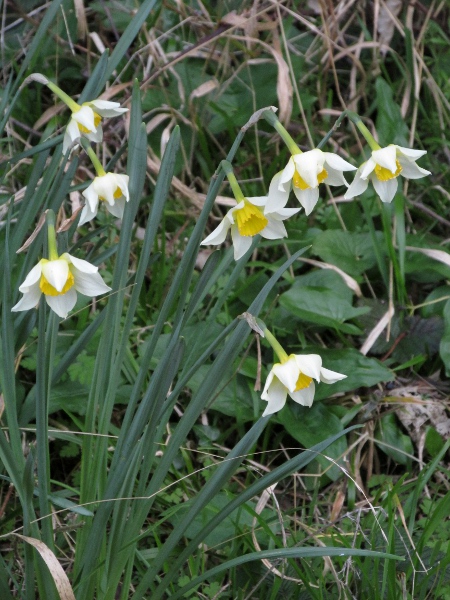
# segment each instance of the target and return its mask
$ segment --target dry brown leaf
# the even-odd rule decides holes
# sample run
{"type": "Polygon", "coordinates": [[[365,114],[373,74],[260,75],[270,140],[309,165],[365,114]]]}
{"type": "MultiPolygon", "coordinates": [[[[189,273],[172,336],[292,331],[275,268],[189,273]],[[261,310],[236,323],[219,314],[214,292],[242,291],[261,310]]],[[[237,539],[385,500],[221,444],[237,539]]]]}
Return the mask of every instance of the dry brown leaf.
{"type": "Polygon", "coordinates": [[[12,534],[23,540],[34,547],[39,553],[46,564],[52,576],[60,598],[60,600],[76,600],[69,580],[65,572],[53,552],[42,542],[36,539],[18,534],[12,534]]]}
{"type": "Polygon", "coordinates": [[[435,260],[443,263],[450,267],[450,254],[444,251],[433,249],[422,248],[406,246],[405,250],[419,252],[435,260]]]}
{"type": "Polygon", "coordinates": [[[192,91],[189,97],[190,103],[193,99],[202,97],[206,95],[218,87],[220,85],[216,79],[212,79],[205,82],[192,91]]]}
{"type": "Polygon", "coordinates": [[[46,215],[48,211],[46,210],[41,216],[35,229],[33,232],[25,242],[16,252],[17,254],[22,252],[28,248],[38,235],[44,224],[46,219],[46,215]]]}
{"type": "Polygon", "coordinates": [[[358,297],[362,297],[362,293],[359,285],[355,279],[350,276],[338,267],[332,264],[327,263],[319,261],[312,259],[308,259],[302,257],[298,259],[319,268],[325,269],[329,269],[334,271],[341,276],[345,283],[358,297]]]}
{"type": "Polygon", "coordinates": [[[84,4],[83,0],[74,0],[75,11],[76,15],[77,23],[77,29],[78,39],[84,40],[88,31],[87,22],[84,4]]]}
{"type": "Polygon", "coordinates": [[[292,114],[293,100],[293,88],[290,77],[289,68],[283,56],[278,39],[274,36],[273,46],[271,52],[277,64],[277,83],[276,88],[279,107],[279,120],[286,126],[288,125],[292,114]]]}
{"type": "Polygon", "coordinates": [[[361,346],[360,351],[363,355],[367,355],[367,354],[383,331],[388,325],[392,319],[395,312],[394,306],[392,304],[387,312],[383,316],[377,324],[371,331],[367,337],[363,345],[361,346]]]}
{"type": "Polygon", "coordinates": [[[73,213],[71,216],[63,221],[57,230],[57,233],[59,233],[67,231],[71,226],[78,216],[79,212],[82,210],[83,206],[79,206],[73,213]]]}

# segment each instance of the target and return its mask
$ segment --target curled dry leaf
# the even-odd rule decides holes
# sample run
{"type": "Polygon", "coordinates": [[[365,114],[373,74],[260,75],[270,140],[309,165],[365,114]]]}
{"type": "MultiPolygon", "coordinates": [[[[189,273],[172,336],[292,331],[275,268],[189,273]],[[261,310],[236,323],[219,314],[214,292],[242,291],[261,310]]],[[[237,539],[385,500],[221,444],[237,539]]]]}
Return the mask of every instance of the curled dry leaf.
{"type": "Polygon", "coordinates": [[[37,550],[47,566],[52,576],[60,598],[60,600],[76,600],[67,575],[54,554],[44,543],[36,539],[18,534],[12,534],[31,545],[37,550]]]}
{"type": "Polygon", "coordinates": [[[190,103],[193,99],[202,97],[206,95],[218,87],[220,85],[216,79],[212,79],[205,82],[192,91],[189,97],[190,103]]]}
{"type": "Polygon", "coordinates": [[[361,297],[362,293],[359,285],[355,279],[350,276],[337,266],[332,264],[319,261],[312,259],[302,258],[297,259],[322,269],[329,269],[334,271],[341,276],[347,286],[354,292],[356,296],[361,297]]]}
{"type": "Polygon", "coordinates": [[[17,254],[22,252],[26,250],[36,238],[43,226],[45,222],[46,219],[47,209],[41,216],[35,229],[33,232],[25,242],[16,252],[17,254]]]}
{"type": "Polygon", "coordinates": [[[419,252],[435,260],[443,263],[450,267],[450,254],[444,251],[433,249],[422,248],[406,246],[406,250],[411,251],[419,252]]]}
{"type": "Polygon", "coordinates": [[[367,354],[375,343],[383,331],[388,325],[392,319],[394,315],[395,311],[393,304],[389,309],[383,316],[377,324],[371,331],[365,341],[363,345],[361,346],[360,351],[363,355],[367,355],[367,354]]]}

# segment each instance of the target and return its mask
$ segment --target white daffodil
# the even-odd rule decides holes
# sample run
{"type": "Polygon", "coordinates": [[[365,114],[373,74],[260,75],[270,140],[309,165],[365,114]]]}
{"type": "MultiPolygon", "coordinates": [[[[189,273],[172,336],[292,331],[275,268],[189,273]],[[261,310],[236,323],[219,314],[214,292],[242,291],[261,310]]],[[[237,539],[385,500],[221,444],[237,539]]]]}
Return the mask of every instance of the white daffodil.
{"type": "Polygon", "coordinates": [[[333,186],[348,185],[343,175],[344,171],[356,170],[356,168],[336,154],[322,151],[317,148],[303,153],[293,154],[288,163],[282,172],[279,182],[279,190],[290,191],[291,187],[300,203],[304,208],[306,215],[310,214],[314,208],[319,198],[319,184],[324,183],[333,186]]]}
{"type": "Polygon", "coordinates": [[[103,133],[101,123],[103,117],[113,117],[118,116],[128,111],[128,108],[121,108],[119,103],[97,99],[93,101],[83,103],[81,106],[72,101],[69,106],[72,111],[72,115],[65,132],[63,143],[63,154],[83,136],[91,141],[96,142],[102,141],[103,133]]]}
{"type": "Polygon", "coordinates": [[[288,235],[282,221],[299,212],[298,208],[293,209],[285,208],[290,191],[279,190],[279,173],[272,179],[268,196],[244,198],[234,207],[229,210],[217,228],[200,243],[204,245],[221,245],[225,240],[228,232],[231,228],[231,235],[234,248],[234,257],[237,261],[247,252],[251,245],[253,236],[258,234],[267,239],[280,239],[288,235]],[[268,203],[278,208],[268,209],[268,203]]]}
{"type": "Polygon", "coordinates": [[[393,199],[398,187],[398,176],[401,175],[408,179],[418,179],[431,174],[430,172],[418,166],[415,162],[426,153],[426,151],[410,149],[391,144],[386,147],[373,150],[369,159],[359,167],[352,183],[345,194],[344,198],[349,199],[361,194],[367,189],[369,180],[371,181],[378,195],[383,202],[390,203],[393,199]]]}
{"type": "Polygon", "coordinates": [[[93,219],[97,215],[99,202],[103,201],[108,211],[118,218],[122,218],[124,213],[125,203],[129,201],[129,195],[128,186],[129,176],[111,173],[106,173],[103,175],[95,177],[93,181],[82,194],[87,201],[82,211],[79,226],[93,219]]]}
{"type": "Polygon", "coordinates": [[[65,252],[58,258],[54,260],[41,259],[37,265],[30,271],[25,280],[18,289],[24,294],[20,301],[12,308],[13,312],[28,310],[35,307],[38,303],[43,292],[47,303],[53,311],[64,319],[77,301],[77,292],[91,297],[108,292],[112,289],[105,284],[96,267],[88,262],[74,257],[65,252]]]}
{"type": "Polygon", "coordinates": [[[283,408],[288,394],[296,403],[309,407],[313,404],[315,385],[314,381],[332,384],[347,377],[347,376],[322,367],[322,359],[318,354],[300,355],[291,355],[283,362],[274,364],[267,378],[261,398],[269,402],[262,416],[275,413],[283,408]]]}

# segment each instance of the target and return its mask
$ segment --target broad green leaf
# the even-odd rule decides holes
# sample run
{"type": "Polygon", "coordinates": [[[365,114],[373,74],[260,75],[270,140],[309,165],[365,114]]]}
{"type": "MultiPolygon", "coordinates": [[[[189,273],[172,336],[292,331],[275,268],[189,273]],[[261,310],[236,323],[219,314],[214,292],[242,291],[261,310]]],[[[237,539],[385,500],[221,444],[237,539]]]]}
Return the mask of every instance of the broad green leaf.
{"type": "MultiPolygon", "coordinates": [[[[301,406],[294,402],[288,397],[286,406],[278,414],[278,418],[291,436],[299,442],[306,448],[310,448],[313,446],[342,431],[343,427],[339,418],[334,414],[321,402],[314,402],[311,408],[301,406]]],[[[342,471],[323,455],[317,455],[316,458],[320,465],[322,471],[327,470],[327,476],[334,481],[342,475],[342,471]]],[[[347,446],[346,439],[342,437],[327,448],[325,455],[337,461],[345,453],[347,446]]]]}
{"type": "Polygon", "coordinates": [[[444,309],[443,313],[444,319],[444,332],[441,340],[439,349],[440,355],[445,367],[446,376],[450,376],[450,300],[447,300],[444,309]]]}
{"type": "Polygon", "coordinates": [[[379,423],[375,438],[380,441],[379,448],[386,454],[392,458],[398,463],[404,465],[410,462],[410,458],[406,454],[413,455],[414,451],[412,442],[409,436],[403,434],[395,416],[392,412],[382,417],[379,423]]]}
{"type": "Polygon", "coordinates": [[[333,291],[327,288],[320,288],[305,286],[293,286],[290,290],[281,295],[280,300],[281,305],[295,316],[306,322],[312,323],[318,326],[323,326],[333,328],[349,334],[362,334],[361,330],[353,324],[346,323],[347,320],[352,319],[368,312],[371,308],[365,307],[355,308],[347,300],[340,297],[333,291]]]}
{"type": "Polygon", "coordinates": [[[389,144],[398,144],[402,146],[408,146],[408,128],[402,115],[399,105],[394,101],[393,94],[393,87],[386,82],[383,78],[378,77],[375,84],[376,92],[377,113],[376,128],[380,139],[380,143],[383,147],[389,144]]]}
{"type": "MultiPolygon", "coordinates": [[[[370,233],[357,233],[339,230],[325,230],[315,237],[312,248],[312,253],[320,257],[324,261],[336,265],[349,275],[355,277],[376,265],[376,255],[373,246],[370,233]]],[[[376,235],[381,247],[383,243],[383,236],[379,231],[376,235]]]]}

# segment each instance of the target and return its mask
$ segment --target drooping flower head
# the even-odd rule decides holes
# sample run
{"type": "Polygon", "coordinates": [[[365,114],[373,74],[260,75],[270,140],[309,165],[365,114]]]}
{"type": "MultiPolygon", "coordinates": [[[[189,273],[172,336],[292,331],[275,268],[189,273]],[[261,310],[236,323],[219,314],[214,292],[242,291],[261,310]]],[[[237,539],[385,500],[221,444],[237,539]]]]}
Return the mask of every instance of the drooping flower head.
{"type": "Polygon", "coordinates": [[[418,166],[415,162],[427,152],[425,151],[411,149],[392,144],[382,148],[375,139],[362,121],[360,116],[351,111],[347,111],[347,115],[356,126],[364,137],[371,150],[371,157],[359,167],[352,183],[345,194],[344,199],[350,199],[361,194],[367,189],[369,180],[371,181],[381,200],[386,203],[390,203],[393,199],[398,187],[398,179],[400,175],[408,179],[419,179],[432,173],[418,166]]]}
{"type": "Polygon", "coordinates": [[[54,312],[64,319],[68,313],[74,307],[77,299],[77,292],[87,296],[92,297],[108,292],[112,289],[106,285],[98,272],[98,268],[87,261],[79,259],[67,253],[65,253],[53,260],[42,259],[33,268],[19,288],[23,295],[20,301],[12,308],[13,312],[28,310],[37,305],[42,294],[44,294],[46,302],[54,312]]]}
{"type": "Polygon", "coordinates": [[[333,186],[348,185],[342,172],[347,171],[356,170],[356,168],[336,154],[328,152],[327,153],[317,148],[303,153],[296,153],[291,156],[288,163],[282,172],[278,189],[288,191],[292,188],[296,197],[304,208],[307,215],[311,213],[317,203],[319,196],[319,184],[324,183],[333,186]]]}
{"type": "Polygon", "coordinates": [[[355,167],[334,153],[324,152],[319,148],[315,148],[306,152],[302,152],[294,140],[276,116],[273,110],[265,110],[263,116],[274,128],[280,135],[291,153],[291,157],[282,172],[279,181],[279,190],[287,192],[293,189],[295,195],[305,210],[306,215],[310,214],[317,203],[319,196],[319,185],[323,183],[333,186],[348,185],[342,172],[356,170],[355,167]]]}
{"type": "Polygon", "coordinates": [[[112,289],[105,284],[99,273],[97,267],[86,261],[65,253],[59,256],[57,250],[55,227],[55,216],[53,210],[47,210],[47,218],[49,259],[42,259],[31,270],[19,288],[23,295],[19,302],[10,310],[14,312],[28,310],[35,307],[43,293],[47,303],[53,311],[64,319],[74,306],[77,299],[77,292],[91,297],[108,292],[112,289]]]}
{"type": "Polygon", "coordinates": [[[101,124],[102,118],[118,116],[128,111],[128,109],[120,107],[120,103],[97,99],[80,104],[76,102],[55,84],[46,77],[39,73],[33,73],[25,81],[36,81],[45,85],[63,101],[70,109],[72,113],[71,117],[65,131],[63,142],[63,154],[82,137],[86,137],[89,141],[98,142],[102,141],[103,133],[101,124]]]}
{"type": "Polygon", "coordinates": [[[254,236],[258,234],[267,239],[280,239],[287,236],[286,229],[282,221],[297,213],[301,209],[294,209],[284,208],[288,200],[289,192],[279,190],[279,183],[280,173],[275,176],[270,184],[268,196],[260,197],[244,197],[232,172],[227,174],[238,202],[236,206],[230,209],[216,229],[200,243],[204,245],[220,245],[225,241],[228,231],[231,230],[231,235],[234,248],[234,257],[237,261],[247,252],[251,245],[254,236]],[[267,208],[269,203],[277,207],[272,209],[267,208]]]}
{"type": "Polygon", "coordinates": [[[408,179],[418,179],[431,174],[430,172],[418,166],[416,162],[419,158],[426,154],[426,151],[411,149],[392,144],[384,148],[373,149],[371,153],[371,157],[359,167],[353,181],[345,194],[344,198],[349,199],[361,194],[367,189],[369,181],[371,181],[377,194],[383,202],[389,203],[393,200],[398,187],[398,178],[400,175],[408,179]]]}
{"type": "Polygon", "coordinates": [[[318,354],[296,355],[288,355],[268,329],[264,328],[264,336],[271,345],[278,357],[280,362],[274,364],[268,376],[261,397],[261,398],[269,403],[264,411],[263,417],[279,411],[284,407],[288,395],[297,403],[304,406],[311,407],[314,399],[315,389],[315,381],[330,384],[346,378],[347,376],[322,367],[322,358],[318,354]]]}
{"type": "Polygon", "coordinates": [[[103,202],[106,208],[110,213],[119,218],[123,218],[125,205],[129,200],[129,195],[128,186],[129,176],[111,173],[106,173],[103,175],[95,177],[91,184],[82,193],[86,201],[86,203],[82,211],[79,223],[81,225],[91,220],[97,215],[99,203],[103,202]]]}

